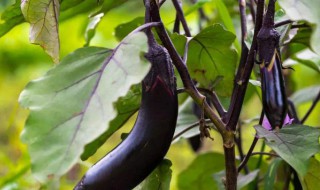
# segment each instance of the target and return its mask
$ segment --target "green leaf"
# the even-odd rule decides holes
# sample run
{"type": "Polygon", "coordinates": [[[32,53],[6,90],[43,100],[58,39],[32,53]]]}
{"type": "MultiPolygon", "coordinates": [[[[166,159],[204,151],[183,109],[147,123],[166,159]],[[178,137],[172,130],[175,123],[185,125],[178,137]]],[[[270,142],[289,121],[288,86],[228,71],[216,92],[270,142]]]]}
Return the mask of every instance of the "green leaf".
{"type": "Polygon", "coordinates": [[[305,20],[310,23],[313,24],[313,34],[312,34],[310,43],[313,50],[319,55],[320,55],[320,27],[319,6],[319,1],[317,0],[301,0],[297,1],[279,0],[279,3],[282,8],[286,11],[286,13],[290,19],[295,20],[305,20]]]}
{"type": "Polygon", "coordinates": [[[213,88],[219,96],[227,97],[231,95],[235,70],[236,69],[237,55],[236,51],[230,47],[235,39],[235,35],[230,32],[226,30],[219,24],[215,24],[204,29],[192,39],[189,43],[188,58],[187,63],[191,76],[197,80],[201,85],[207,88],[213,88]]]}
{"type": "Polygon", "coordinates": [[[170,168],[172,165],[171,161],[167,159],[164,159],[150,175],[133,190],[169,190],[170,188],[170,183],[172,174],[172,170],[170,168]]]}
{"type": "Polygon", "coordinates": [[[99,14],[95,16],[90,18],[89,21],[88,25],[87,26],[85,36],[86,44],[83,46],[89,46],[91,40],[94,36],[95,35],[95,31],[102,18],[105,15],[102,13],[100,14],[99,14]]]}
{"type": "Polygon", "coordinates": [[[187,37],[186,36],[175,33],[174,33],[170,35],[170,37],[177,51],[181,57],[183,57],[185,52],[187,40],[187,37]]]}
{"type": "Polygon", "coordinates": [[[299,63],[303,64],[319,73],[320,73],[320,55],[314,53],[310,50],[308,49],[306,49],[297,53],[293,56],[292,55],[292,59],[297,61],[299,63]]]}
{"type": "Polygon", "coordinates": [[[269,166],[268,170],[264,178],[264,189],[267,190],[272,190],[274,188],[275,180],[278,168],[280,165],[280,164],[283,160],[280,158],[275,158],[271,163],[269,166]]]}
{"type": "Polygon", "coordinates": [[[118,7],[127,2],[129,1],[127,0],[105,0],[103,3],[101,10],[99,11],[95,14],[94,15],[101,13],[106,13],[110,11],[112,9],[118,7]]]}
{"type": "Polygon", "coordinates": [[[297,105],[310,101],[313,101],[316,97],[318,94],[320,90],[320,85],[317,85],[309,87],[302,89],[301,89],[290,96],[290,100],[292,100],[296,106],[297,105]]]}
{"type": "Polygon", "coordinates": [[[189,9],[184,12],[185,17],[186,16],[190,14],[195,11],[196,11],[200,8],[202,7],[207,3],[213,1],[211,0],[197,0],[199,1],[195,1],[197,2],[193,4],[192,5],[189,9]]]}
{"type": "MultiPolygon", "coordinates": [[[[67,10],[68,9],[73,8],[77,6],[87,0],[63,0],[61,3],[61,5],[60,10],[63,11],[67,10]]],[[[95,1],[91,1],[94,3],[98,5],[99,4],[95,1]]]]}
{"type": "MultiPolygon", "coordinates": [[[[214,0],[215,3],[221,19],[223,23],[227,30],[233,33],[234,34],[236,34],[236,31],[233,24],[231,16],[225,4],[222,0],[214,0]]],[[[241,49],[240,45],[238,40],[235,40],[235,46],[238,51],[242,50],[241,49]]]]}
{"type": "MultiPolygon", "coordinates": [[[[193,99],[189,97],[190,98],[187,98],[185,102],[180,106],[179,107],[178,117],[176,126],[175,135],[179,134],[181,132],[191,125],[200,120],[194,115],[192,105],[193,107],[193,99]]],[[[195,127],[190,130],[184,133],[175,140],[176,141],[177,141],[182,138],[188,138],[196,135],[200,133],[199,128],[200,127],[195,127]]]]}
{"type": "MultiPolygon", "coordinates": [[[[244,175],[240,173],[238,176],[237,185],[237,189],[241,189],[248,185],[251,182],[255,180],[259,173],[259,170],[255,170],[246,175],[244,175]]],[[[213,179],[215,180],[217,184],[217,188],[215,189],[224,190],[225,190],[225,186],[223,182],[223,180],[225,177],[225,170],[218,172],[213,175],[213,179]]]]}
{"type": "Polygon", "coordinates": [[[311,190],[318,189],[320,185],[320,162],[314,158],[311,158],[310,160],[310,164],[309,169],[307,173],[303,178],[303,180],[302,184],[305,190],[311,190]]]}
{"type": "Polygon", "coordinates": [[[121,96],[115,104],[115,108],[116,108],[118,113],[115,119],[114,119],[110,122],[109,127],[104,133],[92,142],[89,144],[85,145],[85,150],[81,156],[81,160],[86,160],[96,152],[98,148],[102,146],[110,136],[126,123],[129,118],[136,112],[137,112],[140,106],[141,98],[141,85],[140,84],[136,85],[133,85],[129,91],[128,92],[126,96],[122,97],[121,96]]]}
{"type": "Polygon", "coordinates": [[[60,5],[58,0],[25,0],[21,2],[21,9],[26,21],[30,23],[30,32],[29,39],[30,37],[30,42],[41,46],[45,51],[51,57],[55,63],[59,62],[59,50],[60,46],[59,42],[58,19],[60,5]]]}
{"type": "Polygon", "coordinates": [[[144,17],[137,17],[130,21],[129,22],[118,25],[115,29],[115,37],[120,41],[124,38],[132,31],[139,26],[141,26],[144,22],[144,17]]]}
{"type": "Polygon", "coordinates": [[[238,175],[237,188],[238,189],[240,189],[246,186],[250,183],[255,180],[258,175],[260,170],[255,170],[246,175],[240,174],[238,175]]]}
{"type": "Polygon", "coordinates": [[[2,13],[0,23],[0,37],[1,37],[11,30],[14,27],[24,22],[25,21],[21,11],[20,5],[20,1],[16,1],[16,3],[10,6],[2,13]]]}
{"type": "Polygon", "coordinates": [[[310,43],[310,41],[312,33],[312,29],[308,27],[304,28],[302,28],[298,29],[297,34],[295,35],[291,41],[293,43],[300,43],[310,48],[311,48],[310,43]]]}
{"type": "Polygon", "coordinates": [[[75,164],[82,153],[85,145],[93,141],[110,128],[110,121],[114,120],[117,115],[117,111],[114,106],[119,98],[126,95],[132,85],[137,84],[142,80],[149,70],[150,66],[143,56],[147,49],[147,39],[144,33],[139,32],[130,35],[121,42],[113,51],[101,48],[91,47],[80,49],[69,55],[58,65],[42,77],[29,83],[20,96],[20,102],[23,107],[29,108],[31,112],[28,118],[21,139],[28,145],[31,158],[33,172],[35,176],[39,181],[44,182],[48,180],[58,178],[65,173],[75,164]],[[42,147],[51,147],[45,149],[42,147]]]}
{"type": "Polygon", "coordinates": [[[59,21],[64,21],[68,19],[72,18],[77,15],[81,14],[97,12],[99,8],[101,8],[102,5],[97,2],[97,0],[89,0],[91,1],[85,0],[63,0],[61,4],[61,14],[59,18],[59,21]]]}
{"type": "Polygon", "coordinates": [[[218,187],[216,182],[212,176],[213,176],[213,174],[218,172],[224,169],[224,157],[222,154],[218,153],[214,153],[210,152],[212,153],[207,153],[199,155],[196,158],[188,167],[187,169],[181,172],[178,176],[178,187],[179,189],[188,190],[200,190],[217,189],[218,187]]]}
{"type": "Polygon", "coordinates": [[[270,147],[282,158],[298,172],[302,176],[306,174],[308,168],[309,158],[316,153],[320,151],[319,141],[320,131],[319,129],[314,128],[302,125],[289,125],[282,128],[279,132],[273,131],[268,131],[261,126],[255,126],[258,136],[265,139],[266,144],[270,147]]]}

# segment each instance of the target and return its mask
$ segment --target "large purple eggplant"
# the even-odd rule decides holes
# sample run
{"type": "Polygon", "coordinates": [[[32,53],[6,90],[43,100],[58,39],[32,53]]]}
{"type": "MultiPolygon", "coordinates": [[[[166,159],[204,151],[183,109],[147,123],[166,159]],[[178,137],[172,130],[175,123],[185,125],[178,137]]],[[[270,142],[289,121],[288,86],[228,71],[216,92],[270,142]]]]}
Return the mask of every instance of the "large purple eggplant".
{"type": "Polygon", "coordinates": [[[127,190],[132,189],[147,177],[157,166],[165,156],[171,143],[176,125],[178,108],[176,89],[176,84],[171,60],[166,49],[158,45],[152,45],[146,57],[151,62],[152,67],[149,73],[142,82],[142,98],[141,105],[137,119],[132,130],[126,139],[103,158],[90,168],[82,179],[75,188],[75,190],[127,190]]]}

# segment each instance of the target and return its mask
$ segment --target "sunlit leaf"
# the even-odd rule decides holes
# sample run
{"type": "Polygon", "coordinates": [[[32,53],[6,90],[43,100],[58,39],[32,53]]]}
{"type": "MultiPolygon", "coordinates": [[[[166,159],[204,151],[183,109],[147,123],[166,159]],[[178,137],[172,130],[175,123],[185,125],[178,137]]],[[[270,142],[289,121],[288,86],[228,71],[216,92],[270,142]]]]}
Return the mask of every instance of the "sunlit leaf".
{"type": "Polygon", "coordinates": [[[280,5],[286,12],[286,13],[291,20],[304,20],[312,24],[313,26],[313,33],[311,37],[311,41],[310,43],[314,51],[319,55],[320,55],[320,27],[319,6],[319,1],[317,0],[302,0],[296,1],[280,0],[278,1],[280,5]]]}
{"type": "Polygon", "coordinates": [[[302,176],[306,174],[310,157],[320,151],[319,138],[320,134],[320,130],[312,127],[301,125],[289,125],[282,128],[279,132],[273,131],[269,131],[265,129],[261,126],[255,126],[257,133],[260,138],[264,138],[267,145],[271,147],[275,152],[289,164],[302,176]]]}
{"type": "Polygon", "coordinates": [[[101,14],[99,14],[93,17],[91,17],[87,26],[85,36],[86,44],[83,46],[89,46],[91,39],[94,37],[96,29],[101,20],[104,15],[102,12],[101,14]]]}
{"type": "Polygon", "coordinates": [[[316,97],[317,95],[320,91],[320,85],[317,85],[309,87],[302,89],[301,89],[290,96],[290,100],[292,100],[296,106],[297,105],[310,101],[313,101],[316,97]]]}
{"type": "Polygon", "coordinates": [[[308,49],[306,49],[297,53],[293,56],[292,55],[292,59],[297,61],[297,62],[305,65],[319,73],[320,73],[320,55],[314,53],[310,50],[308,49]]]}
{"type": "Polygon", "coordinates": [[[172,170],[170,168],[172,164],[170,160],[164,159],[150,175],[133,190],[169,190],[170,188],[170,183],[172,174],[172,170]]]}
{"type": "Polygon", "coordinates": [[[31,43],[37,44],[41,46],[45,51],[49,55],[50,55],[56,64],[59,60],[59,52],[60,44],[59,40],[58,21],[59,11],[60,5],[59,0],[21,0],[21,9],[26,21],[30,23],[30,31],[29,38],[31,43]]]}
{"type": "MultiPolygon", "coordinates": [[[[236,34],[236,31],[232,21],[231,15],[230,15],[228,10],[223,0],[214,0],[214,2],[216,6],[219,13],[221,19],[223,23],[227,30],[233,33],[234,34],[236,34]]],[[[235,46],[238,51],[240,51],[240,45],[238,40],[235,41],[235,46]]]]}
{"type": "Polygon", "coordinates": [[[139,26],[141,26],[144,22],[144,17],[137,17],[130,21],[129,22],[118,25],[115,29],[115,37],[120,41],[132,31],[139,26]]]}
{"type": "Polygon", "coordinates": [[[140,32],[131,35],[124,39],[113,51],[101,48],[91,47],[80,49],[69,55],[58,65],[42,77],[28,84],[24,91],[20,94],[20,102],[23,107],[29,108],[31,112],[26,123],[22,136],[22,140],[28,145],[32,163],[32,170],[37,179],[43,182],[52,179],[58,178],[71,168],[77,161],[82,153],[85,145],[91,142],[100,136],[110,127],[109,123],[117,116],[117,111],[114,106],[119,98],[126,95],[132,85],[137,84],[141,81],[149,70],[150,66],[143,56],[143,53],[147,51],[147,39],[144,33],[140,32]]]}
{"type": "Polygon", "coordinates": [[[127,95],[123,97],[120,97],[116,103],[115,104],[115,109],[116,107],[118,113],[116,117],[116,118],[111,121],[107,130],[100,136],[92,142],[88,144],[85,146],[85,150],[81,156],[82,161],[87,159],[95,153],[99,147],[103,145],[110,136],[116,131],[138,110],[140,106],[141,96],[141,85],[139,84],[131,87],[130,91],[128,91],[127,95]]]}
{"type": "Polygon", "coordinates": [[[235,39],[235,35],[230,32],[226,30],[219,24],[214,25],[204,29],[198,34],[189,42],[188,59],[187,63],[189,71],[192,77],[196,79],[200,84],[207,88],[214,88],[217,94],[221,96],[230,96],[232,91],[233,86],[233,82],[236,66],[237,58],[237,54],[235,50],[230,47],[235,39]]]}
{"type": "Polygon", "coordinates": [[[18,0],[16,2],[16,3],[10,6],[2,13],[0,23],[0,37],[4,35],[8,32],[14,27],[24,22],[25,21],[21,11],[20,5],[20,1],[18,0]]]}
{"type": "Polygon", "coordinates": [[[194,189],[200,190],[217,189],[218,187],[216,182],[213,177],[213,174],[219,172],[224,169],[224,157],[222,154],[218,153],[208,153],[197,156],[196,158],[188,167],[188,168],[181,172],[178,176],[178,187],[179,189],[188,190],[196,190],[194,189]]]}
{"type": "Polygon", "coordinates": [[[308,47],[311,48],[310,44],[310,40],[312,35],[312,29],[308,27],[306,28],[300,28],[297,32],[297,33],[293,38],[291,41],[293,43],[299,43],[303,44],[308,47]]]}

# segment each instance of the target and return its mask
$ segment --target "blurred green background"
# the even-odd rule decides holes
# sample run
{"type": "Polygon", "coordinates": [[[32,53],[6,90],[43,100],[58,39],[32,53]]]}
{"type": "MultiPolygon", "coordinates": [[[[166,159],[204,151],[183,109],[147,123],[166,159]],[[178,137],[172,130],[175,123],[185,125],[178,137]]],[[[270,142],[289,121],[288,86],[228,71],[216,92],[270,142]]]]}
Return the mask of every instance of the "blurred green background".
{"type": "MultiPolygon", "coordinates": [[[[26,119],[28,115],[28,111],[21,108],[18,103],[19,94],[27,83],[31,80],[35,79],[43,74],[49,69],[54,66],[49,56],[45,54],[41,47],[30,44],[28,39],[29,25],[25,23],[16,27],[4,36],[0,38],[0,189],[5,190],[26,189],[30,190],[37,189],[50,189],[50,187],[42,187],[32,176],[30,168],[30,159],[28,155],[27,148],[19,139],[26,119]]],[[[123,7],[110,11],[99,25],[95,36],[90,45],[112,48],[118,43],[114,35],[114,28],[118,25],[129,21],[138,16],[143,16],[143,10],[138,8],[132,8],[132,3],[128,3],[123,7]]],[[[79,48],[85,44],[84,32],[88,21],[87,15],[80,15],[60,23],[61,58],[79,48]]],[[[129,132],[135,120],[135,116],[128,121],[125,127],[115,134],[106,143],[96,154],[87,161],[75,166],[60,182],[60,189],[71,189],[77,182],[88,167],[99,159],[120,142],[120,134],[124,132],[129,132]]],[[[182,171],[190,164],[197,154],[192,151],[186,140],[181,140],[171,147],[167,156],[172,161],[173,179],[172,177],[171,189],[176,189],[177,175],[182,171]]],[[[316,84],[320,84],[319,74],[316,72],[302,65],[294,66],[295,71],[287,71],[291,73],[289,84],[295,89],[299,89],[316,84]]],[[[261,105],[258,95],[254,94],[245,104],[241,117],[244,120],[259,116],[260,115],[261,105]]],[[[211,151],[222,152],[222,146],[221,139],[216,132],[211,131],[214,141],[204,139],[204,146],[199,153],[211,151]]],[[[255,133],[252,123],[243,125],[244,132],[243,136],[244,150],[247,151],[255,133]]],[[[167,23],[167,27],[171,29],[175,14],[170,3],[163,8],[165,13],[164,22],[167,23]]],[[[305,124],[315,126],[319,126],[320,120],[320,106],[319,104],[305,124]]],[[[298,108],[298,115],[302,117],[311,104],[311,102],[302,104],[298,108]]],[[[196,35],[197,25],[194,21],[196,15],[192,14],[186,18],[191,21],[192,33],[196,35]]],[[[13,3],[13,0],[0,0],[0,16],[5,7],[13,3]]],[[[260,150],[260,143],[255,149],[260,150]]],[[[252,90],[254,86],[249,86],[252,90]]]]}

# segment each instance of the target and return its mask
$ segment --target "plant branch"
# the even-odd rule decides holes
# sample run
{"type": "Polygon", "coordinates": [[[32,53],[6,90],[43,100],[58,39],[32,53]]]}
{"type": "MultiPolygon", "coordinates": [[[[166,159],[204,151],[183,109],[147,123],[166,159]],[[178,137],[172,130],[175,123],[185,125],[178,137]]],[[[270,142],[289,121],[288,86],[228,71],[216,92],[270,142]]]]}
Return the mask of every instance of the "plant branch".
{"type": "Polygon", "coordinates": [[[287,19],[289,20],[285,20],[274,24],[274,26],[275,28],[285,25],[292,23],[294,21],[287,19]]]}
{"type": "MultiPolygon", "coordinates": [[[[174,64],[178,71],[181,77],[184,86],[186,91],[194,100],[199,106],[201,106],[205,97],[201,94],[199,92],[195,86],[185,65],[185,64],[180,56],[177,52],[172,42],[169,37],[161,20],[158,7],[155,0],[152,0],[150,4],[151,4],[151,8],[152,20],[155,21],[162,23],[156,28],[159,37],[163,44],[165,46],[169,53],[172,59],[174,64]]],[[[210,107],[207,102],[204,102],[204,110],[206,114],[211,120],[223,137],[224,137],[228,136],[228,132],[226,131],[224,123],[219,118],[210,107]]],[[[233,143],[231,142],[224,142],[227,143],[233,143]]]]}
{"type": "Polygon", "coordinates": [[[215,109],[216,109],[218,113],[222,118],[226,113],[226,112],[223,107],[216,93],[215,92],[208,89],[202,88],[197,88],[199,91],[210,96],[211,100],[215,109]]]}
{"type": "Polygon", "coordinates": [[[301,121],[302,124],[305,122],[314,109],[320,99],[320,90],[317,96],[313,102],[311,106],[301,121]]]}
{"type": "Polygon", "coordinates": [[[244,66],[239,66],[235,79],[235,81],[230,104],[227,114],[227,118],[225,119],[227,124],[227,130],[235,130],[241,110],[246,90],[250,76],[252,70],[254,65],[254,61],[255,57],[254,57],[257,46],[257,35],[262,25],[262,22],[264,10],[264,0],[258,0],[256,20],[256,23],[254,33],[253,41],[248,55],[244,66]]]}
{"type": "Polygon", "coordinates": [[[185,18],[184,14],[182,10],[181,5],[178,1],[179,0],[172,0],[172,2],[176,10],[177,15],[184,29],[185,33],[185,34],[187,37],[191,37],[191,34],[185,18]]]}

